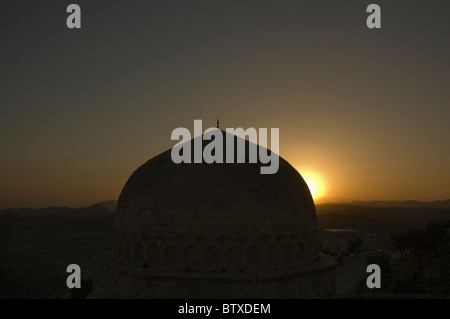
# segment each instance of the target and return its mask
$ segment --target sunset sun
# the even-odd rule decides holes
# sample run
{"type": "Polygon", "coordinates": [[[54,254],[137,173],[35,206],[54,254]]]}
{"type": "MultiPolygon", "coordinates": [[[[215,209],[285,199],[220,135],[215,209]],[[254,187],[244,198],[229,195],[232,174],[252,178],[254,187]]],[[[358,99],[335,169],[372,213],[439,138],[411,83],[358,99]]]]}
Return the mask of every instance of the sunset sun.
{"type": "Polygon", "coordinates": [[[314,172],[306,171],[301,171],[301,174],[303,178],[307,184],[311,194],[314,200],[316,200],[319,198],[323,197],[325,194],[325,184],[323,178],[318,174],[314,172]]]}
{"type": "Polygon", "coordinates": [[[312,196],[315,197],[316,195],[315,187],[314,184],[310,183],[312,182],[306,181],[307,184],[309,189],[312,196]]]}

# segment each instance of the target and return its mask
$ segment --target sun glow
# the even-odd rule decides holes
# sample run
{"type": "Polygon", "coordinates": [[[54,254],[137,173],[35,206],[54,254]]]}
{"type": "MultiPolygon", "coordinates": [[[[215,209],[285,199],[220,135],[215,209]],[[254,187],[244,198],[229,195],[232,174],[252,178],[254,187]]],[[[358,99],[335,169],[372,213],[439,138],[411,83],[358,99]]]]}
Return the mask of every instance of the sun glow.
{"type": "Polygon", "coordinates": [[[323,178],[318,174],[314,172],[306,171],[300,171],[300,173],[303,178],[307,184],[312,196],[314,200],[316,200],[325,195],[326,188],[325,185],[323,178]]]}
{"type": "Polygon", "coordinates": [[[306,182],[307,184],[309,189],[312,196],[315,197],[316,195],[315,187],[314,186],[311,182],[307,181],[306,182]]]}

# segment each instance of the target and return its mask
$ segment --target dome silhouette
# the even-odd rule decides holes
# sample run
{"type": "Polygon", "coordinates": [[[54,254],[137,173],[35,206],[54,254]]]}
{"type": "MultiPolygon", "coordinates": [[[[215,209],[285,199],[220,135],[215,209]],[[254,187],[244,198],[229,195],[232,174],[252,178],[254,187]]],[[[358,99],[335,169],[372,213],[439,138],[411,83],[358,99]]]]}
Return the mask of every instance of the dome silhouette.
{"type": "MultiPolygon", "coordinates": [[[[296,264],[310,262],[315,258],[315,248],[317,237],[317,224],[314,204],[307,185],[298,172],[281,157],[277,174],[260,174],[261,163],[197,163],[186,163],[174,164],[171,158],[171,150],[167,150],[144,164],[133,173],[125,185],[119,198],[117,210],[118,216],[116,224],[119,241],[116,253],[118,257],[140,266],[145,263],[150,267],[164,269],[181,270],[185,269],[206,271],[210,270],[237,271],[290,267],[296,264]],[[257,263],[251,263],[248,257],[249,251],[252,246],[262,247],[266,254],[270,246],[274,261],[268,256],[257,263]],[[137,254],[141,247],[152,247],[153,251],[159,251],[164,256],[150,256],[149,251],[137,254]],[[298,259],[292,258],[297,248],[298,259]],[[169,261],[167,257],[172,249],[173,253],[169,261]],[[216,255],[210,252],[215,248],[218,252],[216,255]],[[288,255],[283,259],[283,250],[288,255]],[[231,260],[226,260],[227,253],[231,260]],[[186,260],[193,260],[190,265],[186,260]]],[[[246,141],[247,158],[250,141],[246,141]]],[[[261,250],[259,258],[264,254],[261,250]]]]}
{"type": "MultiPolygon", "coordinates": [[[[170,149],[154,157],[141,166],[130,176],[119,197],[115,222],[115,241],[113,258],[103,272],[115,286],[107,291],[116,291],[114,296],[178,298],[188,298],[293,297],[334,295],[334,268],[317,261],[317,220],[314,203],[307,185],[299,173],[285,160],[279,157],[279,168],[275,174],[261,174],[260,169],[264,165],[259,159],[254,163],[249,163],[249,149],[255,144],[220,130],[225,145],[225,138],[233,138],[236,156],[238,140],[245,145],[245,163],[182,163],[176,164],[172,161],[170,149]],[[317,284],[318,280],[326,283],[317,284]]],[[[203,149],[210,141],[199,137],[203,149]]],[[[192,138],[189,147],[195,147],[192,138]]],[[[258,153],[267,149],[258,148],[258,153]]]]}

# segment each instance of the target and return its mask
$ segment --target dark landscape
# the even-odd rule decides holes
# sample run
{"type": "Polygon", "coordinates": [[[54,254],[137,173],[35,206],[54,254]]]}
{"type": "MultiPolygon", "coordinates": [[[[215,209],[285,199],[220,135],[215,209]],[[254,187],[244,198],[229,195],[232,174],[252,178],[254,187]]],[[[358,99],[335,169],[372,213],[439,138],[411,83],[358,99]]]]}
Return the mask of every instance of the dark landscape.
{"type": "MultiPolygon", "coordinates": [[[[111,249],[113,242],[113,224],[115,201],[107,201],[83,208],[53,207],[38,209],[25,208],[19,209],[8,209],[0,211],[0,298],[68,298],[72,297],[65,284],[67,276],[66,269],[67,265],[75,263],[81,266],[85,286],[89,286],[92,279],[95,263],[93,257],[111,249]]],[[[319,230],[334,228],[353,229],[368,233],[376,233],[383,248],[393,246],[388,235],[397,232],[423,228],[431,221],[450,220],[450,200],[435,202],[360,202],[341,204],[316,204],[319,230]]]]}

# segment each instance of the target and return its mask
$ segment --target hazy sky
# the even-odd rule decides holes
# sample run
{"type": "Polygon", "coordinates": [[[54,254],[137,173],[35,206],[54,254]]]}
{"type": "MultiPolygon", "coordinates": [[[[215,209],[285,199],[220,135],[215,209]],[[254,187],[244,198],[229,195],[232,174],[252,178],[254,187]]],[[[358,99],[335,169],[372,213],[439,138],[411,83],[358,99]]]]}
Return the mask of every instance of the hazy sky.
{"type": "Polygon", "coordinates": [[[0,75],[0,208],[29,206],[36,207],[55,205],[81,206],[103,200],[116,199],[130,174],[144,162],[174,145],[169,136],[173,129],[180,126],[193,129],[193,119],[202,119],[211,126],[215,126],[216,115],[220,115],[221,127],[280,127],[280,154],[312,182],[322,195],[315,202],[384,199],[407,199],[430,200],[450,198],[450,1],[359,1],[355,0],[267,1],[13,1],[3,1],[0,13],[0,75]],[[71,3],[80,4],[82,11],[82,30],[71,30],[66,27],[66,6],[71,3]],[[382,30],[371,30],[366,27],[366,6],[371,3],[380,4],[382,12],[382,30]]]}

